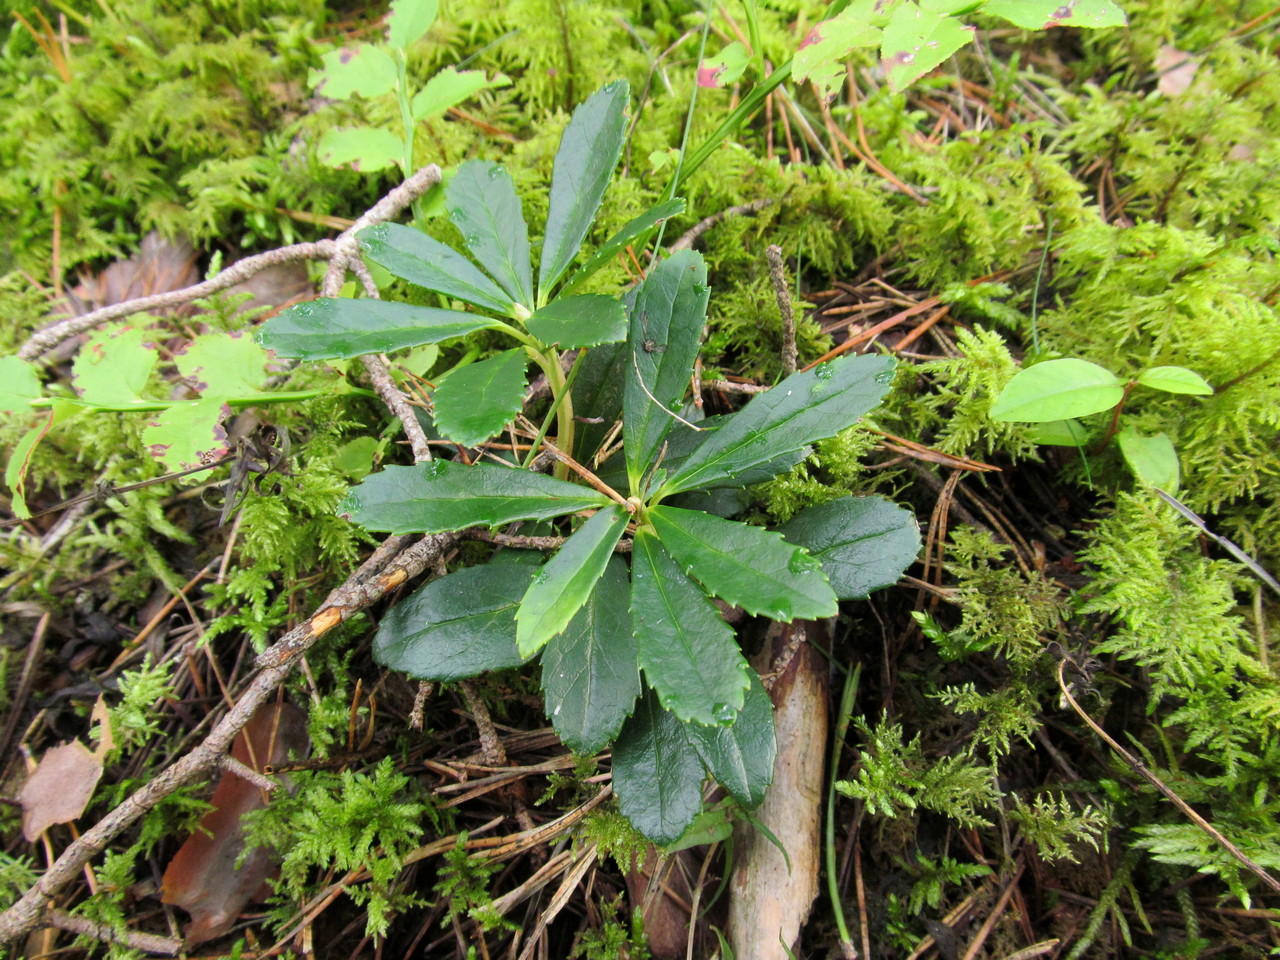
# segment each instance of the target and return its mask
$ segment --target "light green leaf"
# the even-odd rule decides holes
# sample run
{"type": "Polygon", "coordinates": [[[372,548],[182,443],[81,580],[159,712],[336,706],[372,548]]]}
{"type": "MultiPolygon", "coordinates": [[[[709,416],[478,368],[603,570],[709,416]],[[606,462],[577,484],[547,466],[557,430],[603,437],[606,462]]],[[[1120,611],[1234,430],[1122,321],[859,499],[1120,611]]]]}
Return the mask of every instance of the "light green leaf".
{"type": "Polygon", "coordinates": [[[210,395],[194,401],[175,403],[148,421],[141,434],[142,440],[149,453],[170,473],[204,465],[226,454],[229,449],[225,430],[221,424],[233,412],[223,395],[210,395]]]}
{"type": "Polygon", "coordinates": [[[621,152],[626,132],[626,111],[629,101],[629,86],[626,81],[618,80],[607,84],[576,108],[562,136],[554,164],[539,275],[539,297],[545,301],[551,289],[572,263],[596,215],[621,152]]]}
{"type": "Polygon", "coordinates": [[[29,401],[39,398],[42,394],[42,386],[33,365],[15,356],[0,357],[0,415],[26,422],[32,412],[29,401]]]}
{"type": "Polygon", "coordinates": [[[604,748],[618,733],[641,691],[636,642],[628,605],[630,588],[627,564],[614,554],[585,604],[563,632],[549,640],[542,654],[542,683],[547,713],[562,741],[579,755],[588,756],[604,748]]]}
{"type": "Polygon", "coordinates": [[[631,609],[638,645],[638,659],[650,686],[656,690],[665,708],[673,711],[681,720],[707,724],[728,724],[738,715],[749,680],[749,670],[731,630],[720,617],[716,608],[670,557],[650,529],[642,528],[635,536],[633,550],[631,609]]]}
{"type": "Polygon", "coordinates": [[[626,529],[628,516],[619,506],[613,505],[597,512],[575,532],[537,574],[524,596],[517,618],[517,642],[523,656],[531,656],[562,632],[586,602],[603,573],[615,546],[626,529]]]}
{"type": "Polygon", "coordinates": [[[410,466],[389,466],[353,488],[339,505],[338,511],[369,530],[399,533],[438,533],[481,525],[492,526],[517,520],[551,518],[612,503],[607,497],[588,488],[529,471],[482,463],[466,466],[449,461],[435,460],[410,466]]]}
{"type": "Polygon", "coordinates": [[[987,0],[982,9],[984,13],[999,16],[1025,29],[1040,30],[1058,26],[1096,28],[1125,25],[1127,21],[1123,11],[1110,0],[987,0]]]}
{"type": "Polygon", "coordinates": [[[388,43],[394,49],[404,50],[425,35],[435,21],[438,10],[438,0],[392,0],[390,15],[388,21],[388,43]]]}
{"type": "Polygon", "coordinates": [[[453,371],[439,382],[432,398],[434,422],[441,433],[450,439],[465,446],[476,446],[488,439],[510,422],[521,409],[526,382],[527,356],[523,348],[515,348],[453,371]]]}
{"type": "Polygon", "coordinates": [[[625,340],[627,336],[627,319],[624,304],[616,298],[596,293],[555,299],[534,313],[526,322],[527,329],[543,343],[568,348],[588,347],[625,340]]]}
{"type": "Polygon", "coordinates": [[[262,345],[282,356],[312,360],[356,357],[373,353],[388,353],[399,349],[444,341],[492,326],[493,320],[463,312],[370,299],[320,298],[286,308],[260,328],[259,339],[262,345]]]}
{"type": "Polygon", "coordinates": [[[1068,358],[1042,362],[1020,371],[1006,386],[991,408],[990,418],[997,421],[1041,422],[1074,418],[1112,409],[1124,396],[1124,382],[1103,367],[1080,359],[1068,358]]]}
{"type": "Polygon", "coordinates": [[[412,115],[415,121],[429,120],[444,114],[447,110],[467,100],[482,90],[510,85],[510,79],[501,73],[488,80],[483,70],[459,71],[450,65],[437,72],[413,98],[411,104],[412,115]]]}
{"type": "Polygon", "coordinates": [[[198,393],[230,398],[252,395],[261,391],[266,378],[265,367],[268,357],[264,348],[241,330],[230,333],[211,333],[199,335],[175,354],[174,360],[181,375],[186,378],[198,393]]]}
{"type": "Polygon", "coordinates": [[[565,297],[613,259],[630,244],[648,233],[665,220],[684,211],[685,200],[677,198],[656,205],[630,221],[600,247],[570,278],[559,291],[559,297],[565,297]]]}
{"type": "Polygon", "coordinates": [[[845,60],[851,50],[879,45],[882,35],[881,25],[873,23],[871,5],[867,0],[852,4],[835,17],[818,23],[812,27],[793,59],[793,76],[797,82],[811,81],[817,86],[822,95],[829,100],[836,95],[846,79],[845,60]]]}
{"type": "Polygon", "coordinates": [[[1139,481],[1145,485],[1155,487],[1170,493],[1176,493],[1180,482],[1180,467],[1178,455],[1171,439],[1164,432],[1149,436],[1142,436],[1127,428],[1121,431],[1116,438],[1123,457],[1139,481]]]}
{"type": "Polygon", "coordinates": [[[396,86],[397,72],[394,60],[388,52],[380,46],[363,44],[330,51],[321,57],[323,67],[310,73],[308,82],[320,96],[335,100],[348,100],[354,95],[370,98],[378,97],[391,91],[396,86]]]}
{"type": "Polygon", "coordinates": [[[126,405],[139,401],[158,356],[156,350],[148,344],[157,334],[139,328],[125,325],[106,328],[93,333],[78,353],[72,367],[72,385],[85,402],[97,405],[126,405]]]}
{"type": "Polygon", "coordinates": [[[652,690],[639,699],[635,712],[625,724],[613,748],[612,779],[620,810],[637,830],[654,843],[661,845],[676,842],[694,820],[702,805],[701,785],[704,778],[702,762],[685,734],[683,725],[668,711],[661,707],[652,690]]]}
{"type": "Polygon", "coordinates": [[[1028,436],[1037,444],[1080,448],[1087,444],[1089,431],[1078,419],[1067,419],[1063,420],[1047,421],[1034,424],[1028,429],[1028,436]]]}
{"type": "Polygon", "coordinates": [[[901,91],[917,79],[934,69],[973,39],[976,28],[964,24],[956,18],[923,11],[915,2],[905,2],[895,9],[884,29],[881,44],[881,59],[892,88],[901,91]]]}
{"type": "Polygon", "coordinates": [[[373,657],[380,664],[424,680],[449,681],[472,677],[486,671],[518,666],[523,662],[515,642],[515,614],[522,594],[536,569],[529,563],[496,562],[457,571],[425,584],[392,608],[382,619],[373,641],[373,657]]]}
{"type": "Polygon", "coordinates": [[[716,57],[705,60],[699,64],[697,72],[697,83],[700,88],[722,88],[732,85],[740,79],[750,61],[750,55],[744,45],[739,41],[734,41],[724,47],[716,57]]]}
{"type": "Polygon", "coordinates": [[[717,485],[740,476],[819,439],[827,438],[850,426],[878,404],[892,383],[894,361],[883,356],[842,357],[808,371],[791,375],[769,391],[754,397],[747,405],[699,446],[662,486],[662,495],[717,485]]]}
{"type": "Polygon", "coordinates": [[[919,527],[912,513],[880,497],[847,497],[810,507],[798,514],[779,531],[787,540],[805,547],[821,564],[837,597],[841,599],[860,599],[875,590],[895,584],[904,571],[916,558],[920,549],[919,527]]]}
{"type": "Polygon", "coordinates": [[[1137,378],[1139,383],[1150,388],[1170,393],[1206,396],[1214,394],[1213,387],[1198,374],[1186,368],[1178,366],[1158,366],[1143,371],[1137,378]]]}
{"type": "Polygon", "coordinates": [[[706,281],[706,267],[701,255],[693,251],[682,251],[660,263],[633,292],[628,347],[630,354],[624,389],[624,445],[628,476],[634,494],[641,479],[657,455],[683,401],[691,376],[705,320],[709,291],[706,281]]]}
{"type": "Polygon", "coordinates": [[[418,377],[425,377],[427,373],[435,364],[439,357],[439,347],[434,344],[428,344],[411,350],[408,354],[396,358],[396,366],[418,377]]]}
{"type": "Polygon", "coordinates": [[[812,619],[834,615],[837,611],[836,598],[818,561],[793,543],[787,543],[779,533],[693,511],[663,505],[649,510],[649,517],[664,547],[674,560],[710,594],[757,615],[787,622],[797,618],[812,619]]]}
{"type": "Polygon", "coordinates": [[[333,454],[332,465],[350,480],[361,480],[371,472],[380,447],[385,441],[381,442],[371,436],[359,436],[341,445],[333,454]]]}
{"type": "Polygon", "coordinates": [[[450,247],[414,228],[394,223],[380,223],[359,231],[359,242],[364,255],[396,276],[416,285],[508,316],[512,315],[512,299],[465,257],[450,247]]]}
{"type": "Polygon", "coordinates": [[[354,170],[361,172],[373,172],[390,167],[400,162],[404,155],[404,143],[399,137],[385,129],[363,126],[350,128],[331,128],[323,134],[318,145],[318,155],[321,162],[327,166],[337,168],[348,165],[354,170]]]}
{"type": "MultiPolygon", "coordinates": [[[[721,802],[711,809],[700,812],[676,841],[663,845],[663,853],[668,856],[683,850],[699,847],[728,840],[732,835],[734,827],[734,819],[730,814],[730,804],[721,802]]],[[[732,950],[722,949],[721,956],[733,958],[732,950]]],[[[721,943],[727,948],[727,943],[721,935],[721,943]]]]}
{"type": "Polygon", "coordinates": [[[470,160],[460,166],[445,190],[446,204],[451,219],[461,232],[469,250],[504,290],[518,303],[531,308],[534,301],[527,226],[510,175],[502,168],[488,161],[470,160]]]}
{"type": "Polygon", "coordinates": [[[710,727],[692,723],[684,725],[685,733],[711,774],[736,799],[745,806],[752,809],[760,805],[772,780],[777,748],[773,718],[773,703],[753,669],[749,673],[750,685],[745,696],[743,705],[732,725],[727,727],[710,727]]]}

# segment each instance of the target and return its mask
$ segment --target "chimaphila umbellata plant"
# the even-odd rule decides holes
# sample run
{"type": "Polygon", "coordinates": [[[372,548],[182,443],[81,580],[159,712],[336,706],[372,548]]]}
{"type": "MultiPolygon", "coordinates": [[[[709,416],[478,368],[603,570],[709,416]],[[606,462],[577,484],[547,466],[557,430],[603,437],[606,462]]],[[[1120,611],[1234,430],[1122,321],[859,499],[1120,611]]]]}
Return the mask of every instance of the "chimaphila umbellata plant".
{"type": "Polygon", "coordinates": [[[363,254],[398,277],[486,312],[334,297],[292,307],[264,325],[261,341],[281,355],[318,360],[441,343],[482,329],[504,333],[515,346],[440,378],[431,396],[435,429],[462,449],[480,447],[514,421],[523,407],[530,359],[547,376],[552,402],[523,459],[434,460],[386,468],[353,488],[341,509],[371,532],[434,533],[536,520],[570,534],[549,561],[529,550],[501,551],[488,562],[455,571],[420,588],[383,618],[373,645],[376,660],[416,677],[447,682],[540,658],[546,709],[565,743],[586,755],[613,743],[613,783],[622,810],[645,835],[662,844],[676,841],[701,809],[701,782],[708,771],[744,806],[758,805],[770,780],[775,752],[771,701],[711,598],[781,621],[835,615],[839,598],[856,597],[893,582],[919,549],[916,523],[908,512],[880,498],[845,498],[801,512],[780,533],[729,520],[743,502],[721,495],[774,476],[807,457],[809,444],[847,429],[878,403],[893,380],[893,360],[881,357],[844,358],[789,377],[732,415],[694,422],[682,407],[701,339],[710,291],[702,256],[690,250],[665,258],[622,298],[575,292],[600,266],[684,205],[673,199],[637,217],[571,273],[623,148],[628,86],[614,81],[576,109],[556,155],[536,285],[527,228],[510,176],[494,164],[472,160],[459,168],[445,191],[445,205],[474,260],[410,227],[379,224],[361,234],[363,254]],[[556,477],[528,469],[543,450],[555,457],[556,477]],[[621,449],[601,450],[620,414],[621,449]],[[566,374],[560,351],[578,350],[566,374]],[[630,563],[618,549],[630,531],[630,563]],[[594,429],[574,430],[580,416],[594,429]]]}

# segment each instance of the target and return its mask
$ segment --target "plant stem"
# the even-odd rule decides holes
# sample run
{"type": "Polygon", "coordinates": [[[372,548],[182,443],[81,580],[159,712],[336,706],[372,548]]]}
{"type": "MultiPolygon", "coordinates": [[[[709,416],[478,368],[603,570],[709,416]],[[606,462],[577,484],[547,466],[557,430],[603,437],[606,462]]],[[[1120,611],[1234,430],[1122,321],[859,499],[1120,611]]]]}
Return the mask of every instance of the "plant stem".
{"type": "MultiPolygon", "coordinates": [[[[550,409],[544,419],[542,425],[533,441],[523,466],[527,469],[536,457],[554,416],[559,414],[562,402],[568,398],[568,393],[584,359],[586,351],[582,349],[578,354],[565,380],[559,389],[554,393],[550,409]]],[[[572,423],[572,411],[570,407],[570,423],[572,423]]],[[[572,436],[570,436],[570,448],[572,445],[572,436]]],[[[564,430],[563,423],[561,429],[562,434],[564,430]]]]}
{"type": "MultiPolygon", "coordinates": [[[[401,163],[404,176],[408,178],[414,169],[415,124],[408,90],[407,69],[407,61],[403,50],[395,50],[395,58],[397,73],[396,94],[401,116],[403,131],[404,153],[401,163]]],[[[419,199],[414,199],[412,206],[415,220],[421,220],[421,205],[419,199]]]]}
{"type": "Polygon", "coordinates": [[[836,865],[834,816],[835,790],[838,763],[850,720],[854,701],[860,681],[861,663],[846,673],[838,712],[831,751],[830,769],[828,776],[827,802],[825,818],[825,862],[828,891],[839,933],[841,945],[852,948],[852,943],[840,900],[836,865]]]}
{"type": "MultiPolygon", "coordinates": [[[[187,406],[200,401],[193,400],[162,401],[158,400],[135,403],[99,404],[63,397],[49,397],[30,400],[30,406],[34,409],[47,409],[52,407],[57,400],[100,412],[149,412],[164,411],[174,407],[187,406]]],[[[301,401],[324,395],[327,390],[308,390],[271,393],[251,394],[240,397],[225,398],[225,402],[233,406],[240,406],[301,401]]],[[[375,392],[358,388],[350,388],[349,392],[373,397],[375,392]]]]}

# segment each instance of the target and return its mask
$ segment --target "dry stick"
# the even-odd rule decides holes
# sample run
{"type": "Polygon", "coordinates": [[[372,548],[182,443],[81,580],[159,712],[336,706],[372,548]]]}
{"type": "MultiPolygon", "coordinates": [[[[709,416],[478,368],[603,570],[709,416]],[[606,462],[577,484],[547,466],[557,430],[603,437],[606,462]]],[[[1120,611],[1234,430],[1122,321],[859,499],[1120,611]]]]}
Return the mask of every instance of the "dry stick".
{"type": "Polygon", "coordinates": [[[781,351],[784,376],[789,376],[797,371],[796,329],[794,312],[788,288],[781,248],[777,245],[770,245],[766,250],[766,257],[782,321],[782,340],[781,351]]]}
{"type": "Polygon", "coordinates": [[[732,206],[707,217],[691,228],[668,248],[669,253],[692,249],[693,244],[706,232],[730,216],[754,213],[758,212],[773,204],[773,199],[762,199],[739,205],[732,206]]]}
{"type": "Polygon", "coordinates": [[[1262,867],[1254,862],[1240,849],[1150,771],[1144,763],[1130,753],[1100,727],[1079,705],[1072,695],[1063,677],[1067,659],[1059,662],[1057,672],[1058,683],[1065,698],[1071,706],[1093,731],[1117,753],[1131,768],[1169,800],[1189,819],[1218,843],[1235,859],[1258,878],[1275,893],[1280,893],[1280,883],[1262,867]]]}
{"type": "Polygon", "coordinates": [[[86,917],[73,915],[61,910],[50,910],[46,919],[51,926],[64,931],[93,938],[105,942],[120,944],[133,949],[149,953],[176,956],[184,948],[184,942],[179,939],[138,932],[126,929],[121,930],[105,923],[98,923],[86,917]]]}

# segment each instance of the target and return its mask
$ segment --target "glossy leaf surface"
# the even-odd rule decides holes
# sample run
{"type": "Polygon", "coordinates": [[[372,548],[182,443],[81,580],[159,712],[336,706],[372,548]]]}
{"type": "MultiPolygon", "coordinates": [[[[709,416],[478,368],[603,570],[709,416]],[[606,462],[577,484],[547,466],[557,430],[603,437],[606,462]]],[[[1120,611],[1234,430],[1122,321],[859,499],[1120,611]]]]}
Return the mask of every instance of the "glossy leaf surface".
{"type": "Polygon", "coordinates": [[[733,724],[727,727],[710,727],[697,724],[685,724],[685,733],[711,774],[736,799],[748,808],[755,808],[761,803],[772,778],[777,749],[773,720],[773,704],[755,671],[750,671],[750,685],[745,696],[743,706],[733,724]]]}
{"type": "Polygon", "coordinates": [[[372,645],[376,662],[420,679],[444,681],[468,678],[488,670],[517,666],[524,661],[517,650],[515,615],[522,595],[537,568],[529,563],[502,562],[461,569],[424,585],[398,604],[382,619],[372,645]]]}
{"type": "Polygon", "coordinates": [[[920,539],[918,524],[910,512],[881,497],[844,497],[807,508],[782,527],[780,532],[789,541],[804,546],[821,564],[837,597],[844,599],[863,598],[874,590],[894,584],[919,553],[920,539]]]}
{"type": "Polygon", "coordinates": [[[767,392],[758,395],[702,444],[662,486],[663,494],[712,486],[737,478],[818,439],[829,437],[852,425],[878,404],[892,382],[894,362],[882,356],[841,357],[806,372],[795,373],[767,392]]]}
{"type": "Polygon", "coordinates": [[[693,511],[663,505],[649,510],[649,517],[663,546],[673,559],[709,593],[752,613],[783,621],[831,616],[837,612],[837,601],[819,562],[793,543],[789,543],[775,532],[693,511]]]}
{"type": "Polygon", "coordinates": [[[456,370],[440,381],[433,395],[433,412],[435,424],[443,435],[465,446],[476,446],[487,440],[509,423],[521,409],[526,382],[527,356],[523,348],[515,348],[456,370]]]}
{"type": "Polygon", "coordinates": [[[638,701],[635,712],[626,723],[613,748],[612,775],[620,810],[637,830],[654,843],[661,845],[676,842],[701,810],[702,761],[686,736],[684,726],[668,711],[663,709],[651,690],[638,701]]]}
{"type": "Polygon", "coordinates": [[[626,132],[626,111],[629,101],[629,86],[626,81],[618,80],[607,84],[576,108],[563,134],[554,164],[539,275],[539,291],[543,299],[572,263],[596,215],[621,152],[626,132]]]}
{"type": "Polygon", "coordinates": [[[705,264],[700,254],[683,250],[657,265],[637,290],[628,335],[630,368],[626,374],[623,405],[626,466],[633,489],[656,456],[674,420],[690,380],[703,329],[709,295],[705,264]]]}
{"type": "Polygon", "coordinates": [[[510,175],[498,165],[485,161],[471,160],[461,165],[445,189],[445,202],[451,219],[462,233],[469,250],[513,300],[527,307],[533,304],[532,278],[527,225],[510,175]]]}
{"type": "Polygon", "coordinates": [[[339,511],[369,530],[402,533],[435,533],[481,525],[491,526],[516,520],[552,518],[585,509],[607,506],[612,501],[594,490],[529,471],[483,463],[467,466],[449,461],[437,460],[406,466],[389,466],[355,486],[339,505],[339,511]]]}
{"type": "Polygon", "coordinates": [[[1158,366],[1143,371],[1136,380],[1142,385],[1169,393],[1208,396],[1213,394],[1213,388],[1203,377],[1191,370],[1178,366],[1158,366]]]}
{"type": "Polygon", "coordinates": [[[398,277],[418,286],[503,314],[511,314],[512,299],[468,259],[450,247],[414,228],[394,223],[380,223],[362,230],[359,235],[360,246],[365,256],[398,277]]]}
{"type": "Polygon", "coordinates": [[[580,424],[575,436],[575,458],[588,465],[605,437],[614,426],[620,415],[626,367],[630,356],[625,342],[606,344],[588,351],[573,386],[575,415],[590,419],[580,424]]]}
{"type": "Polygon", "coordinates": [[[646,234],[663,221],[684,211],[685,200],[677,198],[656,205],[627,223],[594,252],[587,261],[570,278],[561,289],[559,296],[565,296],[611,261],[631,243],[646,234]]]}
{"type": "Polygon", "coordinates": [[[282,356],[311,360],[347,358],[440,342],[492,326],[492,320],[456,311],[371,299],[321,298],[287,308],[260,327],[259,339],[262,345],[282,356]]]}
{"type": "Polygon", "coordinates": [[[1124,382],[1103,367],[1080,359],[1068,358],[1041,362],[1021,371],[1008,383],[991,408],[990,418],[1000,421],[1038,422],[1069,419],[1109,410],[1119,403],[1124,394],[1124,382]]]}
{"type": "Polygon", "coordinates": [[[664,707],[674,712],[681,720],[707,724],[731,723],[741,707],[750,672],[731,629],[723,622],[716,608],[664,550],[656,535],[643,528],[635,536],[633,551],[631,609],[638,645],[638,658],[649,685],[657,691],[664,707]]]}
{"type": "Polygon", "coordinates": [[[625,307],[618,299],[604,295],[588,294],[557,299],[535,312],[526,323],[528,331],[545,344],[569,348],[587,347],[622,341],[627,337],[627,321],[625,307]]]}
{"type": "Polygon", "coordinates": [[[618,505],[612,505],[597,512],[575,532],[537,574],[525,595],[517,619],[517,640],[521,654],[528,657],[540,650],[550,639],[563,631],[585,603],[605,569],[614,548],[627,526],[627,514],[618,505]]]}
{"type": "Polygon", "coordinates": [[[547,713],[562,741],[580,756],[600,751],[617,735],[641,691],[636,642],[629,609],[630,582],[627,565],[619,556],[613,556],[586,602],[564,631],[550,639],[541,654],[542,682],[547,713]]]}

